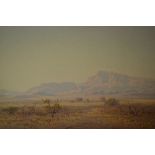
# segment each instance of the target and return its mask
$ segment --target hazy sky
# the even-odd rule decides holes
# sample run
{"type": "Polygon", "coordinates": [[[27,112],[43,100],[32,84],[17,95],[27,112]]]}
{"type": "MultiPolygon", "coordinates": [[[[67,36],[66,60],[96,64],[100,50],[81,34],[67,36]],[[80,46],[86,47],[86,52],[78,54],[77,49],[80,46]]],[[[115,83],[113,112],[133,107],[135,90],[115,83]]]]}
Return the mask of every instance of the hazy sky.
{"type": "Polygon", "coordinates": [[[127,74],[135,76],[140,76],[144,77],[155,78],[155,27],[0,27],[0,89],[19,90],[25,90],[42,83],[51,82],[58,82],[69,81],[78,82],[85,81],[89,76],[93,75],[100,70],[108,70],[127,74]]]}

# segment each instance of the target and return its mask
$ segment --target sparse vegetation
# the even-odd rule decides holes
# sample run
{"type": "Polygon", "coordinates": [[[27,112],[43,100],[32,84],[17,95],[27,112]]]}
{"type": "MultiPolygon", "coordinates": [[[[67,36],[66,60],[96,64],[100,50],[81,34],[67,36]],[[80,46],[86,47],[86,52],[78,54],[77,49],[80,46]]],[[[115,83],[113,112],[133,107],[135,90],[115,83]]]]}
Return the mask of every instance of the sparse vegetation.
{"type": "Polygon", "coordinates": [[[86,102],[86,99],[80,102],[74,99],[74,103],[67,101],[62,101],[57,102],[57,100],[53,100],[46,99],[42,102],[38,100],[37,106],[32,102],[28,103],[23,106],[15,103],[9,104],[2,104],[1,102],[0,109],[0,128],[155,128],[155,101],[137,101],[131,100],[130,102],[123,100],[119,100],[112,98],[106,100],[103,105],[103,101],[95,101],[91,100],[91,102],[86,102]]]}

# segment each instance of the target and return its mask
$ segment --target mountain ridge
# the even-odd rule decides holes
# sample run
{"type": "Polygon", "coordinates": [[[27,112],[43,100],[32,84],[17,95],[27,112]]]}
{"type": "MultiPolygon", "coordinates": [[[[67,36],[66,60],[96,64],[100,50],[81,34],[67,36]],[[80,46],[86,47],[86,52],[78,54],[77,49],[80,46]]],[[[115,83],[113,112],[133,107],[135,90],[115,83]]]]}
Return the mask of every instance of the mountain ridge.
{"type": "MultiPolygon", "coordinates": [[[[128,96],[135,97],[133,96],[142,97],[155,97],[155,80],[147,78],[136,77],[120,73],[102,70],[100,70],[94,75],[90,77],[84,82],[83,83],[65,82],[57,83],[59,82],[53,82],[40,84],[39,86],[33,87],[25,92],[21,94],[21,93],[15,95],[15,97],[21,97],[22,99],[22,96],[28,98],[34,96],[66,96],[64,95],[73,96],[77,96],[98,95],[103,95],[124,96],[128,96]]],[[[5,96],[4,93],[3,91],[3,95],[5,96]]]]}

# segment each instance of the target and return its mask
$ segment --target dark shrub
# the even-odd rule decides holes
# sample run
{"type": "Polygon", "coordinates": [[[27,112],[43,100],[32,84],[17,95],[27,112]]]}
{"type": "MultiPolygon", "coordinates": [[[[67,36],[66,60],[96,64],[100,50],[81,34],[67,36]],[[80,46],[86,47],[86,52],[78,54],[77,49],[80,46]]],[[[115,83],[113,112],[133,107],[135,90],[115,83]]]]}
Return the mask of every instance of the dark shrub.
{"type": "Polygon", "coordinates": [[[42,100],[44,104],[50,104],[50,100],[48,99],[44,99],[42,100]]]}
{"type": "Polygon", "coordinates": [[[102,102],[106,102],[106,98],[105,97],[101,97],[100,99],[102,102]]]}
{"type": "Polygon", "coordinates": [[[139,114],[138,107],[137,107],[133,105],[129,105],[129,114],[136,116],[139,114]]]}
{"type": "Polygon", "coordinates": [[[86,101],[88,104],[90,101],[90,99],[87,98],[86,101]]]}
{"type": "Polygon", "coordinates": [[[81,102],[83,101],[83,98],[79,97],[80,98],[76,98],[76,101],[81,102]]]}
{"type": "Polygon", "coordinates": [[[6,107],[8,108],[3,108],[2,111],[3,112],[10,114],[12,114],[12,115],[16,113],[17,112],[19,108],[17,107],[6,107]]]}
{"type": "Polygon", "coordinates": [[[118,100],[114,98],[111,98],[105,101],[105,105],[114,106],[120,105],[119,104],[119,100],[118,100]]]}
{"type": "Polygon", "coordinates": [[[55,103],[54,105],[50,105],[50,104],[46,106],[45,106],[47,113],[50,113],[53,118],[55,114],[59,112],[62,108],[60,105],[61,104],[55,103]]]}

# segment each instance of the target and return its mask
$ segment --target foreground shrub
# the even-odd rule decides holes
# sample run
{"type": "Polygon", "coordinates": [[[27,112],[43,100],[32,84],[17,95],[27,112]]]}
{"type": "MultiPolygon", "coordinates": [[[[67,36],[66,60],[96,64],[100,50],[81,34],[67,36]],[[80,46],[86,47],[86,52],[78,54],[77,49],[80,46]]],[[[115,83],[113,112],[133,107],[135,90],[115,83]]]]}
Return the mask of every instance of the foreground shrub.
{"type": "Polygon", "coordinates": [[[100,99],[102,102],[106,102],[106,98],[105,97],[101,97],[100,99]]]}
{"type": "Polygon", "coordinates": [[[120,105],[119,104],[119,100],[118,100],[114,98],[109,98],[111,99],[105,100],[105,105],[114,106],[120,105]]]}
{"type": "Polygon", "coordinates": [[[47,113],[51,113],[50,114],[53,118],[55,114],[59,112],[62,108],[60,105],[61,104],[56,103],[53,105],[47,104],[49,105],[45,106],[47,113]]]}
{"type": "Polygon", "coordinates": [[[90,99],[87,98],[86,101],[88,104],[90,101],[90,99]]]}
{"type": "Polygon", "coordinates": [[[42,100],[44,104],[48,104],[49,105],[50,104],[50,100],[48,99],[42,99],[42,100]]]}
{"type": "Polygon", "coordinates": [[[83,100],[83,98],[79,97],[80,98],[76,98],[77,103],[78,102],[82,102],[83,100]]]}
{"type": "MultiPolygon", "coordinates": [[[[139,114],[138,108],[137,107],[133,105],[129,105],[129,114],[136,116],[139,114]]],[[[141,110],[142,110],[142,109],[141,108],[141,110]]]]}
{"type": "Polygon", "coordinates": [[[17,107],[8,107],[3,109],[2,108],[2,112],[9,113],[7,114],[12,114],[12,115],[16,113],[17,112],[19,108],[17,107]]]}

